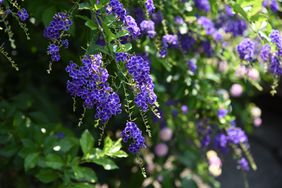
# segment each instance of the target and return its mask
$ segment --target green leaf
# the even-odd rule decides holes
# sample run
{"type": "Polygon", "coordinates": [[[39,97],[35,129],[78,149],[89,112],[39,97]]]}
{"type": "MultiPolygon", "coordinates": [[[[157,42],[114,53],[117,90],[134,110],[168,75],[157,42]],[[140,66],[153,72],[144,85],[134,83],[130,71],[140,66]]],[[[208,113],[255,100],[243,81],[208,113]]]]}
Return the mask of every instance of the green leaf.
{"type": "Polygon", "coordinates": [[[63,165],[64,167],[64,162],[60,156],[55,154],[48,154],[45,159],[45,162],[44,162],[47,168],[48,167],[55,169],[62,169],[63,165]]]}
{"type": "Polygon", "coordinates": [[[45,183],[49,183],[57,179],[58,177],[58,176],[56,172],[56,171],[49,169],[41,169],[37,175],[36,174],[36,178],[40,180],[41,182],[45,183]]]}
{"type": "Polygon", "coordinates": [[[106,137],[104,142],[104,146],[103,151],[105,155],[112,157],[127,157],[127,155],[124,151],[120,150],[122,146],[121,143],[121,138],[115,142],[114,142],[109,138],[111,137],[106,137]]]}
{"type": "Polygon", "coordinates": [[[93,158],[91,161],[99,165],[104,166],[102,167],[106,170],[109,170],[118,169],[118,166],[110,159],[106,157],[103,157],[99,158],[93,158]]]}
{"type": "Polygon", "coordinates": [[[24,166],[26,172],[28,170],[35,167],[39,159],[39,153],[32,153],[28,154],[24,160],[24,166]]]}
{"type": "Polygon", "coordinates": [[[92,169],[85,167],[74,166],[73,169],[74,174],[74,178],[79,181],[86,181],[91,183],[95,183],[97,181],[97,177],[95,172],[92,169]]]}
{"type": "Polygon", "coordinates": [[[85,157],[88,153],[89,155],[94,145],[94,139],[91,134],[90,134],[88,130],[85,130],[82,135],[80,139],[80,145],[84,154],[85,157]]]}
{"type": "Polygon", "coordinates": [[[84,2],[79,4],[79,8],[77,9],[82,10],[91,10],[91,6],[88,2],[84,2]]]}
{"type": "Polygon", "coordinates": [[[94,188],[97,186],[86,183],[74,183],[76,184],[72,184],[71,187],[72,188],[94,188]]]}
{"type": "Polygon", "coordinates": [[[93,31],[97,30],[98,29],[96,25],[92,20],[88,19],[85,23],[85,27],[86,26],[89,28],[93,31]]]}

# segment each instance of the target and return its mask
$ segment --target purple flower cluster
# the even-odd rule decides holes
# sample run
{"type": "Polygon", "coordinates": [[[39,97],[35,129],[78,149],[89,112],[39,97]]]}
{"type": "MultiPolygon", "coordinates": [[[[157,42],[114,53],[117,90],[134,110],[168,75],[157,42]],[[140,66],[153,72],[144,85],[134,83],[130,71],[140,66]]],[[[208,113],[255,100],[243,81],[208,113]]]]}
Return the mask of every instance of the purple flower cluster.
{"type": "Polygon", "coordinates": [[[152,15],[152,20],[153,20],[155,24],[160,24],[162,22],[163,18],[162,13],[159,11],[153,14],[152,15]]]}
{"type": "Polygon", "coordinates": [[[182,17],[180,16],[176,16],[174,19],[175,23],[179,25],[181,25],[185,23],[182,17]]]}
{"type": "Polygon", "coordinates": [[[225,32],[230,33],[232,33],[235,37],[240,35],[244,35],[243,34],[247,28],[247,25],[245,21],[244,20],[237,17],[233,17],[235,18],[231,18],[227,20],[226,21],[224,24],[223,29],[224,27],[225,32]]]}
{"type": "Polygon", "coordinates": [[[128,15],[127,14],[126,10],[124,8],[122,3],[118,0],[110,0],[110,1],[107,7],[107,13],[111,14],[114,13],[123,23],[126,27],[129,33],[132,38],[137,38],[141,33],[140,34],[140,29],[137,24],[135,20],[132,16],[128,15]]]}
{"type": "Polygon", "coordinates": [[[241,42],[237,47],[237,51],[239,55],[239,56],[242,60],[251,61],[253,60],[255,52],[255,43],[251,40],[247,38],[242,41],[241,42]]]}
{"type": "Polygon", "coordinates": [[[59,53],[60,47],[68,48],[68,40],[66,39],[62,39],[64,32],[68,31],[69,30],[71,25],[72,25],[72,21],[71,21],[66,13],[58,12],[60,13],[58,13],[54,15],[52,20],[47,28],[45,28],[44,33],[44,37],[45,37],[51,41],[51,43],[48,47],[47,52],[51,57],[51,60],[54,62],[58,62],[60,59],[60,55],[59,53]]]}
{"type": "Polygon", "coordinates": [[[231,143],[236,144],[243,143],[247,143],[248,140],[246,135],[244,131],[240,128],[232,127],[228,129],[227,132],[228,139],[231,143]]]}
{"type": "Polygon", "coordinates": [[[213,51],[211,44],[209,40],[208,40],[201,42],[201,46],[203,51],[206,55],[206,56],[210,57],[211,55],[212,57],[213,51]]]}
{"type": "Polygon", "coordinates": [[[160,57],[164,58],[165,56],[166,58],[167,53],[167,49],[171,46],[177,46],[178,42],[178,37],[176,35],[172,35],[168,34],[166,35],[164,35],[162,39],[162,45],[163,45],[161,50],[160,53],[160,57]]]}
{"type": "Polygon", "coordinates": [[[271,40],[271,42],[275,44],[277,48],[278,54],[280,56],[282,56],[282,38],[279,31],[277,30],[272,30],[272,31],[269,36],[271,40]]]}
{"type": "Polygon", "coordinates": [[[195,74],[197,70],[197,67],[196,60],[194,59],[190,60],[187,62],[188,67],[191,72],[195,74]]]}
{"type": "Polygon", "coordinates": [[[146,8],[149,14],[152,14],[154,12],[155,8],[153,0],[146,0],[145,5],[146,8]]]}
{"type": "Polygon", "coordinates": [[[194,46],[196,42],[194,38],[188,34],[183,34],[185,35],[178,34],[178,36],[180,43],[181,48],[185,54],[186,53],[190,51],[191,51],[194,46]]]}
{"type": "Polygon", "coordinates": [[[128,149],[129,151],[130,152],[135,154],[136,153],[141,149],[146,147],[145,144],[145,140],[143,136],[141,131],[134,122],[127,122],[126,125],[125,129],[123,130],[121,134],[123,141],[123,142],[127,143],[130,139],[132,139],[133,143],[130,144],[128,149]]]}
{"type": "Polygon", "coordinates": [[[228,113],[229,112],[225,109],[219,109],[217,113],[218,118],[224,118],[228,113]]]}
{"type": "Polygon", "coordinates": [[[153,21],[149,20],[143,20],[140,24],[141,31],[147,34],[150,38],[154,38],[155,34],[156,36],[155,27],[155,23],[153,21]]]}
{"type": "Polygon", "coordinates": [[[218,41],[222,39],[222,36],[221,35],[217,30],[214,25],[214,23],[208,18],[203,16],[198,19],[197,23],[203,27],[207,35],[208,35],[212,36],[215,41],[218,41]]]}
{"type": "Polygon", "coordinates": [[[114,13],[118,18],[124,22],[126,18],[127,13],[123,6],[123,4],[118,0],[110,0],[110,1],[107,7],[107,11],[110,15],[110,13],[114,13]]]}
{"type": "Polygon", "coordinates": [[[225,134],[221,133],[217,134],[215,137],[215,141],[214,139],[215,143],[215,148],[218,149],[220,149],[224,154],[227,150],[228,138],[225,134]]]}
{"type": "Polygon", "coordinates": [[[125,62],[128,58],[128,54],[123,52],[118,52],[120,53],[116,53],[116,61],[119,62],[125,62]]]}
{"type": "Polygon", "coordinates": [[[155,93],[154,92],[154,85],[152,79],[150,75],[150,66],[148,60],[145,59],[141,56],[131,56],[126,65],[127,68],[129,73],[133,78],[136,83],[137,94],[135,98],[135,104],[139,107],[144,111],[148,110],[149,105],[153,105],[156,101],[157,97],[155,93]]]}
{"type": "Polygon", "coordinates": [[[265,62],[268,62],[271,54],[271,49],[270,45],[267,44],[265,45],[261,48],[260,55],[261,59],[265,62]]]}
{"type": "Polygon", "coordinates": [[[206,12],[209,12],[210,10],[210,5],[209,0],[194,0],[194,3],[196,7],[200,10],[202,10],[206,12]]]}
{"type": "Polygon", "coordinates": [[[136,38],[141,35],[140,29],[137,24],[134,18],[128,15],[127,15],[125,19],[125,22],[127,26],[127,29],[132,37],[135,38],[136,38]]]}
{"type": "Polygon", "coordinates": [[[20,9],[22,10],[18,10],[17,14],[21,22],[22,21],[23,22],[27,20],[29,17],[28,13],[25,8],[20,9]]]}
{"type": "Polygon", "coordinates": [[[282,75],[282,69],[280,64],[280,60],[282,56],[282,38],[279,31],[277,30],[272,30],[272,31],[269,36],[271,40],[271,42],[275,44],[276,48],[277,51],[276,51],[272,53],[270,45],[267,44],[262,47],[260,51],[260,55],[261,59],[265,62],[268,62],[268,66],[269,72],[270,72],[275,75],[279,75],[278,76],[282,75]]]}
{"type": "Polygon", "coordinates": [[[279,6],[277,0],[264,0],[263,2],[263,6],[266,7],[270,7],[270,8],[273,12],[277,12],[279,10],[279,6]]]}
{"type": "Polygon", "coordinates": [[[98,54],[94,55],[85,55],[82,60],[83,65],[79,67],[78,65],[72,62],[65,68],[71,78],[67,83],[67,89],[70,94],[74,97],[80,97],[84,102],[84,106],[89,109],[96,107],[96,113],[95,118],[99,119],[103,123],[107,122],[111,117],[120,113],[121,113],[121,106],[119,97],[112,89],[107,82],[109,74],[106,69],[102,67],[102,54],[98,54]]]}
{"type": "Polygon", "coordinates": [[[250,167],[249,166],[248,160],[247,162],[246,158],[242,157],[238,162],[239,168],[243,170],[244,171],[249,171],[250,167]]]}

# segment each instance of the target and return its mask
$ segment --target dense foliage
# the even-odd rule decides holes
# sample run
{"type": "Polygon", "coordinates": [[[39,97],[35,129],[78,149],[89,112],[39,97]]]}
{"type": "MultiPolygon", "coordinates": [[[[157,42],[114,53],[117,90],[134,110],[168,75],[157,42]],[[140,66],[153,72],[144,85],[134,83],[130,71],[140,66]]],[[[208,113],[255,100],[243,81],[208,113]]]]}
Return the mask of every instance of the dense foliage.
{"type": "Polygon", "coordinates": [[[208,0],[144,0],[132,1],[126,0],[44,1],[36,0],[32,1],[0,0],[1,67],[0,72],[0,154],[1,163],[0,187],[98,187],[102,185],[112,187],[221,187],[215,178],[221,174],[221,161],[227,153],[232,154],[237,163],[237,167],[244,175],[251,170],[256,170],[257,166],[249,150],[247,133],[251,134],[254,128],[261,125],[261,110],[248,100],[261,91],[275,93],[282,70],[280,63],[282,55],[282,37],[280,33],[279,2],[275,0],[226,0],[222,1],[208,0]]]}

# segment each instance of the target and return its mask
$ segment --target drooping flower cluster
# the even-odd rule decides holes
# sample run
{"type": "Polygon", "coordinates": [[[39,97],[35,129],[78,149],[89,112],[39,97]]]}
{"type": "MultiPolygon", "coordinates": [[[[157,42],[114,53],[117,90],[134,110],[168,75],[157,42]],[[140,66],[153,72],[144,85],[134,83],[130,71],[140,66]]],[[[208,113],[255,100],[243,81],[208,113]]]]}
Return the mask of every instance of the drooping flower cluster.
{"type": "Polygon", "coordinates": [[[122,21],[129,33],[132,38],[136,38],[141,34],[140,29],[137,24],[135,20],[132,16],[128,15],[127,14],[126,10],[124,8],[122,3],[118,0],[110,0],[110,1],[106,9],[107,9],[107,13],[110,14],[114,13],[118,19],[119,18],[122,21]]]}
{"type": "Polygon", "coordinates": [[[126,10],[124,8],[122,3],[118,0],[110,0],[110,1],[107,7],[107,11],[109,14],[114,13],[120,20],[124,22],[127,14],[126,10]]]}
{"type": "Polygon", "coordinates": [[[119,62],[125,62],[128,58],[128,54],[123,52],[119,52],[121,53],[116,53],[116,61],[119,62]]]}
{"type": "Polygon", "coordinates": [[[209,0],[194,0],[194,3],[196,7],[200,10],[202,10],[206,12],[209,12],[210,10],[210,5],[209,0]]]}
{"type": "Polygon", "coordinates": [[[279,31],[277,30],[272,30],[272,31],[269,36],[271,40],[271,42],[275,44],[277,48],[277,52],[279,56],[282,56],[282,38],[279,31]]]}
{"type": "Polygon", "coordinates": [[[225,13],[221,14],[218,19],[216,23],[217,27],[221,27],[227,33],[233,33],[231,34],[235,37],[243,34],[247,28],[247,25],[245,21],[235,14],[230,6],[226,6],[225,9],[225,13]]]}
{"type": "Polygon", "coordinates": [[[146,8],[149,14],[152,14],[154,12],[155,8],[153,0],[146,0],[145,5],[146,8]]]}
{"type": "Polygon", "coordinates": [[[222,35],[218,32],[214,25],[214,23],[208,18],[203,16],[199,18],[197,22],[198,22],[198,24],[202,26],[204,29],[207,35],[208,35],[212,36],[215,41],[218,41],[222,39],[222,35]]]}
{"type": "Polygon", "coordinates": [[[125,22],[127,26],[127,29],[129,33],[134,39],[141,35],[140,29],[137,24],[134,18],[128,15],[127,15],[125,19],[125,22]]]}
{"type": "Polygon", "coordinates": [[[88,109],[92,109],[96,106],[96,113],[95,118],[99,119],[103,123],[107,122],[111,117],[120,113],[121,113],[121,108],[120,99],[118,95],[112,89],[107,82],[109,76],[107,71],[102,65],[102,54],[97,54],[95,55],[87,55],[83,57],[82,62],[83,65],[80,67],[76,64],[72,62],[67,66],[66,70],[71,78],[67,83],[67,89],[70,94],[74,97],[78,97],[82,99],[84,103],[84,106],[88,109]]]}
{"type": "Polygon", "coordinates": [[[244,171],[249,171],[250,167],[249,166],[248,160],[247,162],[246,158],[242,157],[238,162],[238,168],[243,170],[244,171]]]}
{"type": "Polygon", "coordinates": [[[193,50],[193,48],[196,42],[194,38],[187,33],[188,34],[180,35],[182,34],[178,34],[178,36],[180,44],[181,50],[183,50],[184,53],[186,53],[193,50]]]}
{"type": "Polygon", "coordinates": [[[134,122],[127,122],[126,125],[125,129],[123,130],[121,134],[123,141],[123,142],[127,143],[131,138],[133,142],[130,144],[128,149],[129,151],[130,152],[135,154],[136,153],[141,149],[146,147],[145,144],[145,140],[143,136],[142,137],[142,132],[137,126],[134,122]]]}
{"type": "Polygon", "coordinates": [[[234,127],[232,127],[228,129],[227,132],[228,140],[232,143],[234,144],[245,143],[248,141],[247,137],[244,131],[240,128],[234,127]]]}
{"type": "Polygon", "coordinates": [[[260,57],[264,62],[268,63],[268,68],[271,73],[278,76],[282,75],[282,69],[280,63],[282,55],[282,38],[279,31],[277,30],[272,30],[272,31],[269,36],[269,39],[270,37],[272,43],[275,44],[276,48],[276,50],[275,52],[271,52],[271,48],[270,45],[267,44],[262,47],[260,51],[260,57]]]}
{"type": "Polygon", "coordinates": [[[156,36],[155,27],[155,23],[153,21],[149,20],[143,20],[140,24],[141,31],[147,34],[150,38],[154,38],[155,34],[156,36]]]}
{"type": "Polygon", "coordinates": [[[61,47],[68,48],[68,41],[67,39],[63,39],[64,35],[65,32],[69,30],[72,24],[72,22],[67,14],[62,12],[59,12],[54,15],[52,20],[49,25],[45,28],[44,33],[44,37],[50,40],[51,43],[49,44],[47,52],[51,57],[51,59],[53,62],[57,62],[60,60],[60,56],[59,51],[61,47]]]}
{"type": "Polygon", "coordinates": [[[260,55],[261,59],[265,62],[268,62],[271,54],[271,49],[270,45],[267,44],[265,45],[261,48],[260,55]]]}
{"type": "Polygon", "coordinates": [[[155,93],[154,92],[154,85],[152,79],[150,75],[150,66],[148,60],[145,59],[141,56],[131,56],[126,65],[127,68],[129,73],[133,78],[136,84],[137,94],[134,101],[137,106],[141,108],[141,110],[146,111],[148,110],[149,106],[155,104],[157,97],[155,93]]]}
{"type": "Polygon", "coordinates": [[[194,74],[196,73],[197,67],[196,60],[194,59],[192,59],[188,61],[187,64],[190,71],[194,74]]]}
{"type": "Polygon", "coordinates": [[[164,35],[162,39],[162,48],[160,52],[160,57],[164,58],[165,56],[166,58],[167,53],[167,49],[171,46],[176,46],[178,43],[178,37],[176,35],[172,35],[168,34],[166,35],[164,35]]]}
{"type": "Polygon", "coordinates": [[[22,21],[23,22],[27,20],[29,17],[27,10],[24,8],[23,7],[20,11],[19,9],[17,14],[21,22],[22,21]]]}
{"type": "Polygon", "coordinates": [[[239,55],[239,56],[242,60],[251,61],[254,59],[255,51],[255,43],[251,40],[247,38],[242,41],[241,42],[237,47],[237,51],[239,55]]]}
{"type": "Polygon", "coordinates": [[[273,12],[277,12],[279,10],[279,6],[277,0],[264,0],[262,5],[265,7],[270,7],[270,8],[273,12]]]}

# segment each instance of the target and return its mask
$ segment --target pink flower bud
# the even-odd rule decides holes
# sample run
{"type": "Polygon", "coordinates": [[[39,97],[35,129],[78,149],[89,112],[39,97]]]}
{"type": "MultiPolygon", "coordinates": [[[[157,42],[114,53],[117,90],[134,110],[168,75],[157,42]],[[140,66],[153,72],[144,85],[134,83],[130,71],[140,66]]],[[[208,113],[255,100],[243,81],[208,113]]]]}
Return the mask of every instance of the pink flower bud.
{"type": "Polygon", "coordinates": [[[231,96],[236,97],[238,97],[242,95],[243,91],[243,87],[239,84],[233,84],[231,88],[230,87],[230,92],[231,96]]]}
{"type": "Polygon", "coordinates": [[[254,126],[258,127],[261,126],[262,122],[262,119],[260,117],[256,117],[258,118],[255,118],[253,122],[254,126]]]}
{"type": "Polygon", "coordinates": [[[166,144],[162,143],[158,144],[157,144],[155,148],[155,154],[160,157],[161,157],[165,156],[168,152],[168,146],[166,144]]]}
{"type": "Polygon", "coordinates": [[[163,141],[167,141],[171,140],[173,133],[171,129],[169,128],[164,128],[160,131],[159,135],[161,140],[163,141]]]}

